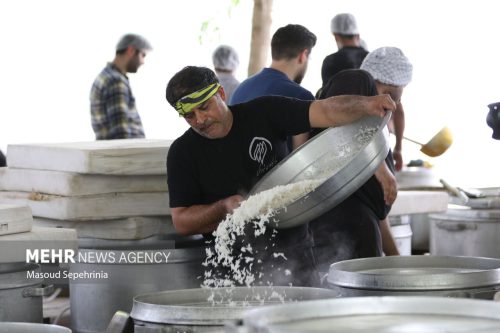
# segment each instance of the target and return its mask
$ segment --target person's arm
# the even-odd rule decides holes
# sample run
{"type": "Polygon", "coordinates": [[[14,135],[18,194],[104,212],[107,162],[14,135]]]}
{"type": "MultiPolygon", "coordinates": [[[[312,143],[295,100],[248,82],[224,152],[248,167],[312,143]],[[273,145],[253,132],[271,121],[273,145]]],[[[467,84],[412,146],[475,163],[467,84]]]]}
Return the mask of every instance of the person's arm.
{"type": "Polygon", "coordinates": [[[367,115],[383,117],[387,111],[395,111],[396,105],[389,95],[380,95],[368,97],[364,96],[344,95],[342,96],[336,96],[321,100],[312,101],[309,111],[309,119],[311,127],[322,128],[344,125],[355,121],[367,115]]]}
{"type": "Polygon", "coordinates": [[[188,207],[177,207],[171,208],[172,219],[174,227],[178,233],[185,236],[188,235],[209,233],[215,230],[220,222],[227,216],[225,215],[232,213],[234,209],[238,207],[243,199],[240,195],[234,195],[229,197],[208,205],[195,205],[188,207]]]}
{"type": "Polygon", "coordinates": [[[382,220],[381,219],[379,224],[381,233],[382,243],[382,247],[383,251],[386,256],[395,256],[400,255],[400,253],[397,247],[396,242],[392,234],[392,232],[390,228],[390,224],[388,218],[386,218],[382,220]]]}
{"type": "Polygon", "coordinates": [[[393,151],[393,155],[395,163],[395,171],[399,171],[403,168],[402,146],[402,142],[404,133],[405,125],[405,116],[403,106],[400,101],[397,105],[396,110],[393,115],[394,133],[396,140],[395,146],[393,151]]]}
{"type": "Polygon", "coordinates": [[[384,195],[384,200],[387,205],[392,205],[396,199],[398,190],[397,186],[397,182],[395,177],[385,162],[382,162],[376,171],[375,176],[380,184],[382,188],[384,195]]]}
{"type": "Polygon", "coordinates": [[[292,140],[293,150],[297,149],[299,147],[303,144],[308,141],[309,137],[309,133],[307,131],[306,133],[302,133],[294,136],[292,136],[292,140]]]}

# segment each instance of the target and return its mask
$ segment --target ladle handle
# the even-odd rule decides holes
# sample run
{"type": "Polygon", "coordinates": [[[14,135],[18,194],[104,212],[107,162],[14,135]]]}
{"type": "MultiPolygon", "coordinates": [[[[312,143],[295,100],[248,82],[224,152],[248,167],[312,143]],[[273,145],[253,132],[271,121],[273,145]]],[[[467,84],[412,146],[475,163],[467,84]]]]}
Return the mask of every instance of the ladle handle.
{"type": "Polygon", "coordinates": [[[423,146],[425,145],[421,143],[412,139],[408,138],[404,136],[403,137],[404,139],[419,145],[422,146],[423,146]]]}

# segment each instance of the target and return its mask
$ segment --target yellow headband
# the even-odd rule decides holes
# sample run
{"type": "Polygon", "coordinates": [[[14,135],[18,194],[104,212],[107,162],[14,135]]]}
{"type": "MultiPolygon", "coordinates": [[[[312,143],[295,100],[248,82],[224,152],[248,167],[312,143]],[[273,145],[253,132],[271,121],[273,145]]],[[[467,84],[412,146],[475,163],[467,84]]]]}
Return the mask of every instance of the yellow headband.
{"type": "Polygon", "coordinates": [[[176,102],[174,107],[181,117],[183,117],[190,112],[196,107],[206,101],[217,93],[218,90],[221,85],[218,83],[213,83],[206,87],[194,92],[187,95],[181,98],[176,102]]]}

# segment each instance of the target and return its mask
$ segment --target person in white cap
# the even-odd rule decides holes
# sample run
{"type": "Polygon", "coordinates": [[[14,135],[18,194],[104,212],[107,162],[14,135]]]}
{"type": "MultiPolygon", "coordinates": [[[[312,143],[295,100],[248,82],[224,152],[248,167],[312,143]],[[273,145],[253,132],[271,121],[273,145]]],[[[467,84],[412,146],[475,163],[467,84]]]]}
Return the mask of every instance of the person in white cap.
{"type": "Polygon", "coordinates": [[[138,68],[144,63],[144,59],[148,51],[152,49],[151,45],[144,37],[133,34],[126,34],[119,41],[116,47],[116,51],[114,60],[108,64],[100,73],[95,80],[92,86],[90,96],[92,126],[97,140],[123,139],[126,138],[145,138],[143,126],[138,112],[136,108],[135,99],[132,93],[128,78],[126,74],[137,72],[138,68]]]}
{"type": "MultiPolygon", "coordinates": [[[[377,90],[378,94],[389,94],[396,103],[397,107],[391,119],[390,127],[395,136],[396,140],[395,146],[392,152],[395,164],[395,171],[401,170],[403,165],[402,148],[402,142],[405,125],[404,109],[401,100],[404,88],[412,79],[413,66],[408,59],[399,48],[393,47],[381,47],[369,53],[361,65],[361,69],[370,73],[375,80],[377,90]]],[[[399,254],[395,246],[395,242],[390,229],[388,217],[380,221],[380,226],[384,251],[386,255],[399,254]]]]}
{"type": "Polygon", "coordinates": [[[335,16],[331,21],[331,31],[335,39],[338,49],[338,51],[327,56],[323,62],[321,72],[323,85],[324,87],[329,79],[339,72],[345,69],[358,69],[368,53],[366,49],[362,47],[359,31],[355,17],[349,13],[342,13],[335,16]]]}
{"type": "Polygon", "coordinates": [[[402,150],[402,142],[405,125],[404,109],[401,100],[404,88],[412,79],[413,66],[401,50],[395,47],[381,47],[369,53],[361,65],[361,69],[365,70],[371,74],[376,82],[378,94],[389,94],[397,104],[397,108],[391,120],[391,130],[394,134],[396,138],[396,143],[393,152],[396,172],[401,170],[403,165],[402,150]]]}
{"type": "Polygon", "coordinates": [[[215,72],[218,78],[220,83],[224,89],[226,93],[226,99],[229,101],[234,91],[239,84],[240,83],[235,76],[234,73],[237,69],[239,65],[239,58],[237,53],[235,49],[230,46],[226,45],[219,45],[215,50],[212,55],[212,59],[214,66],[215,72]]]}

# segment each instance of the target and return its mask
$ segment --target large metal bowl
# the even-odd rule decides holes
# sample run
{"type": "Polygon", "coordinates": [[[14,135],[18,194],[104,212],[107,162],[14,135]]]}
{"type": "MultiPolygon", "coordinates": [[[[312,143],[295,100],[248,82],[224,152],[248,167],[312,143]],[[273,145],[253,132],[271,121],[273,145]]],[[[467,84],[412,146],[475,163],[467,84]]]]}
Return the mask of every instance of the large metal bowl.
{"type": "Polygon", "coordinates": [[[400,297],[360,297],[307,301],[290,304],[276,305],[264,308],[250,310],[245,313],[241,332],[254,333],[306,333],[358,333],[362,332],[379,333],[443,333],[447,332],[462,333],[491,333],[500,331],[500,303],[491,301],[466,299],[454,299],[441,297],[400,297]]]}
{"type": "Polygon", "coordinates": [[[363,118],[354,123],[326,130],[305,144],[274,167],[251,189],[251,195],[270,189],[279,185],[285,185],[301,181],[322,178],[325,174],[325,169],[329,169],[334,165],[333,171],[326,180],[313,190],[283,208],[278,210],[271,220],[271,225],[276,228],[290,228],[307,222],[323,214],[337,205],[363,185],[374,173],[387,156],[389,149],[388,137],[389,133],[386,125],[390,118],[392,112],[388,112],[384,118],[372,116],[363,118]],[[360,145],[359,137],[364,129],[378,128],[370,140],[360,145]],[[349,149],[356,152],[348,158],[342,158],[349,149]]]}
{"type": "Polygon", "coordinates": [[[309,300],[336,298],[339,294],[333,290],[307,287],[293,287],[275,286],[273,287],[242,287],[205,289],[199,288],[179,290],[173,290],[140,295],[134,297],[131,315],[136,325],[142,325],[147,327],[159,324],[172,327],[177,325],[178,331],[197,332],[203,332],[202,326],[222,326],[228,321],[241,319],[244,312],[249,309],[264,306],[309,300]],[[180,325],[186,325],[192,329],[181,330],[180,325]],[[193,329],[198,326],[198,330],[193,329]]]}
{"type": "Polygon", "coordinates": [[[451,297],[492,299],[494,294],[500,290],[500,259],[475,257],[414,255],[405,257],[395,256],[351,259],[334,263],[330,266],[329,274],[327,280],[331,288],[337,291],[344,297],[361,296],[411,296],[426,295],[451,297]]]}

